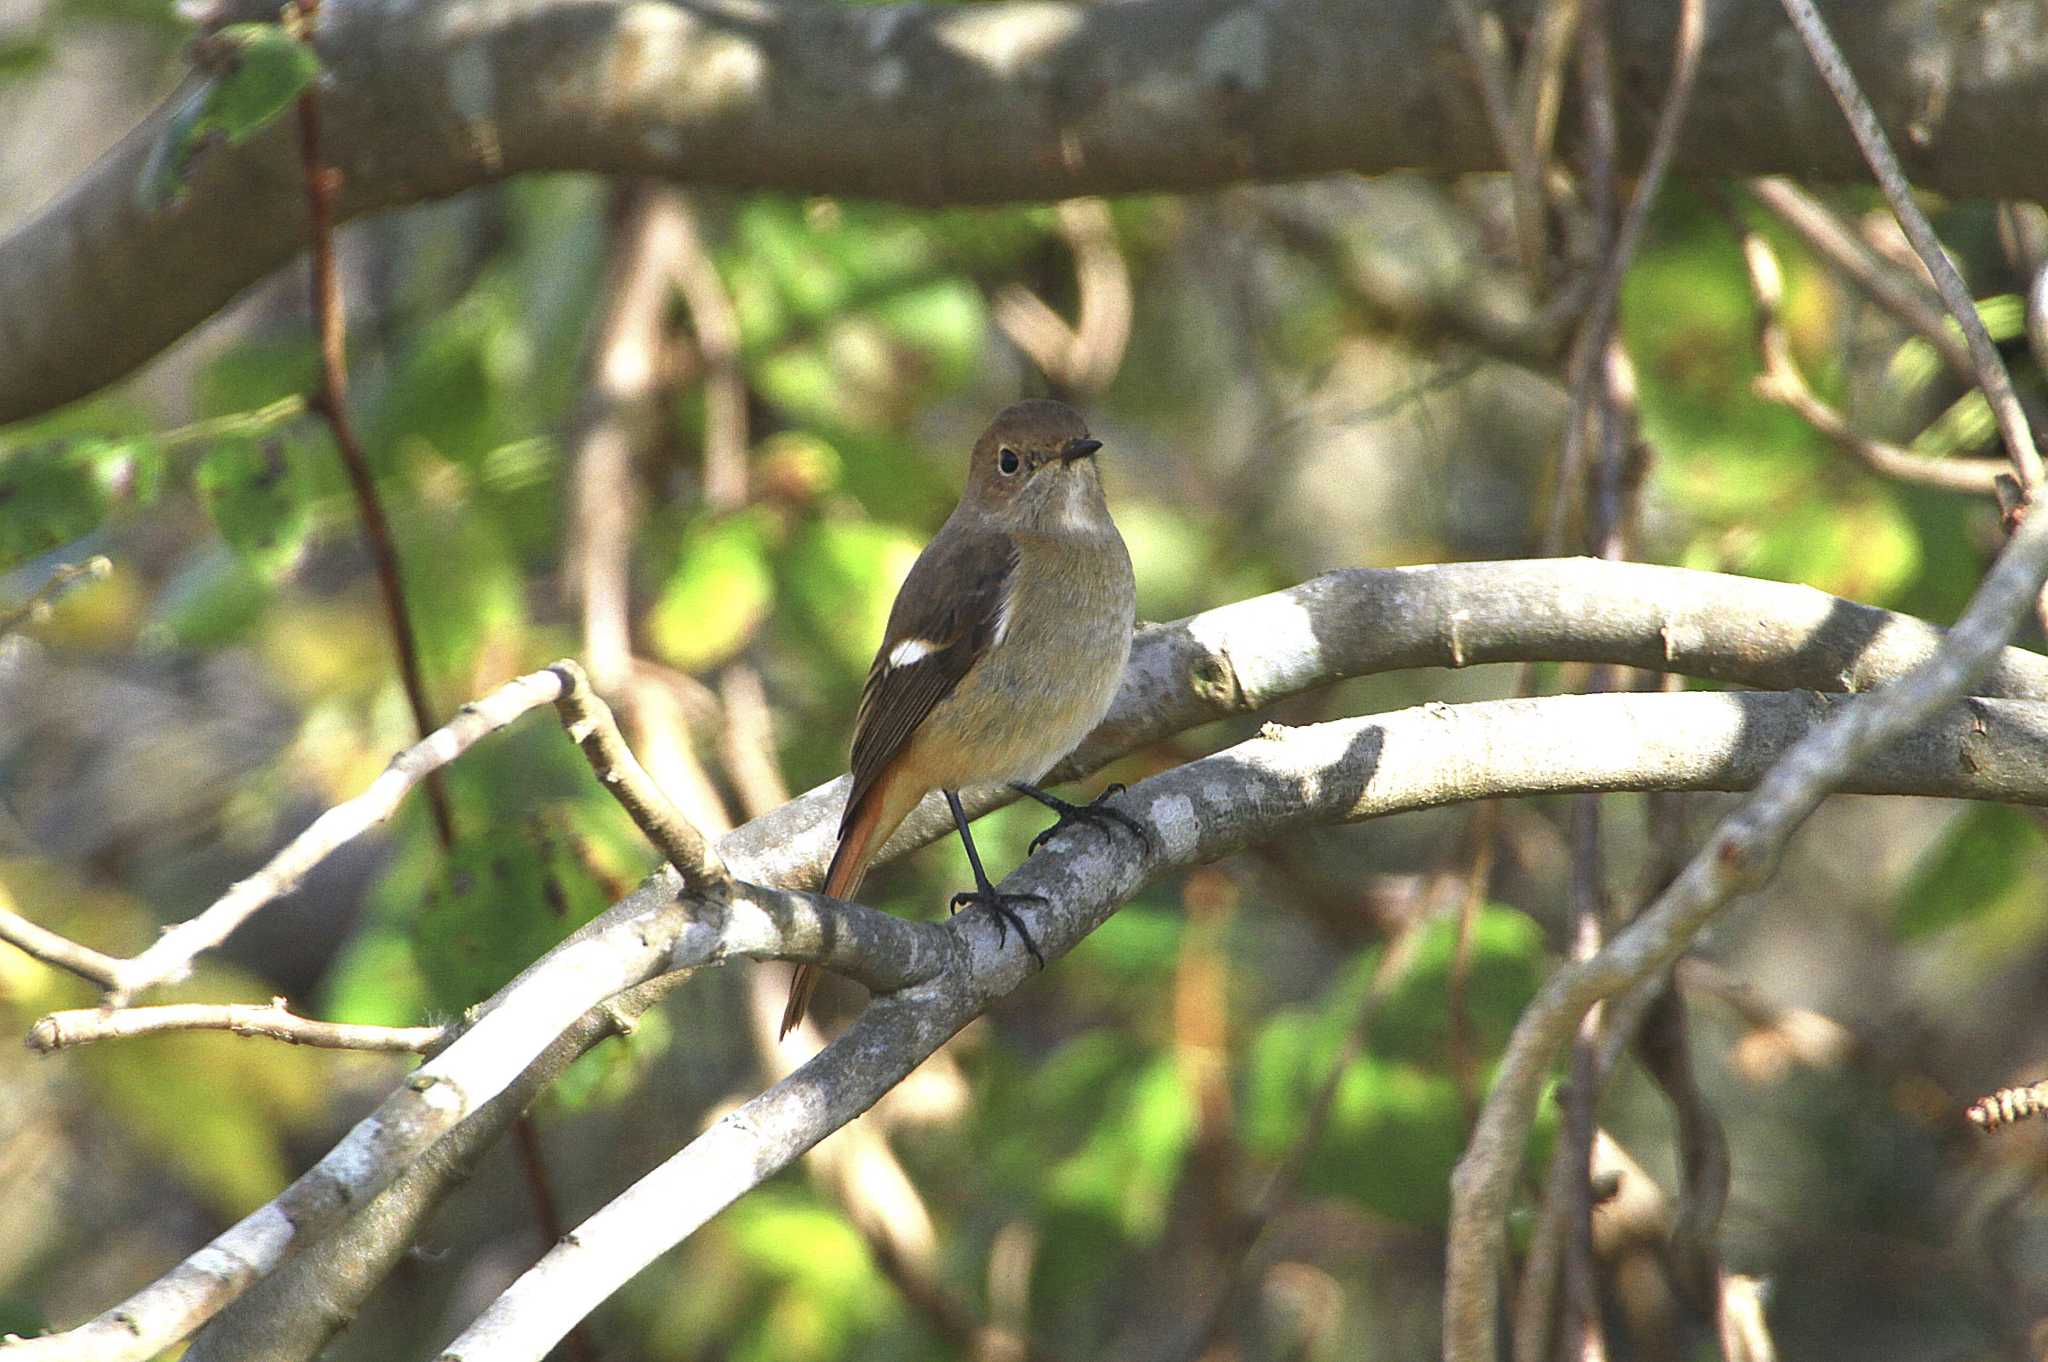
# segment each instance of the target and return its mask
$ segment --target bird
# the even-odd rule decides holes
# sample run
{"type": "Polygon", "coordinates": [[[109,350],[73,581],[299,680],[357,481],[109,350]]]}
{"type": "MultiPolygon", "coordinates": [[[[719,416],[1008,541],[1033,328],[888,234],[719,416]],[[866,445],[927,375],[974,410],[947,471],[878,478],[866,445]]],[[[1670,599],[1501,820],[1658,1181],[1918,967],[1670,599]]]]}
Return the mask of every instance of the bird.
{"type": "MultiPolygon", "coordinates": [[[[975,442],[958,506],[915,561],[897,596],[862,692],[851,747],[851,785],[823,892],[850,899],[887,838],[932,789],[942,791],[964,845],[977,887],[953,897],[952,908],[981,904],[994,916],[1001,941],[1013,927],[1042,968],[1044,959],[1013,907],[992,886],[968,827],[960,793],[1008,786],[1058,812],[1059,820],[1032,841],[1030,852],[1074,820],[1118,823],[1143,840],[1143,826],[1105,802],[1123,790],[1114,784],[1089,805],[1071,804],[1036,787],[1039,780],[1101,721],[1119,688],[1135,627],[1135,586],[1130,557],[1108,508],[1095,455],[1102,447],[1079,412],[1057,400],[1029,399],[1003,408],[975,442]]],[[[796,970],[781,1027],[783,1037],[802,1020],[819,977],[819,966],[805,963],[796,970]]]]}

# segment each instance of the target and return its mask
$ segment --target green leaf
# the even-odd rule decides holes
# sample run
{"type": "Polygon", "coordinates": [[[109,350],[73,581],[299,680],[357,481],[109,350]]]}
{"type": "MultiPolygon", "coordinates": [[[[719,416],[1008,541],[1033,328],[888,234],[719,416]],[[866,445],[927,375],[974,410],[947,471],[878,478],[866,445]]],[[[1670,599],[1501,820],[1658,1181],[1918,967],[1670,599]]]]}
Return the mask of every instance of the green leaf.
{"type": "Polygon", "coordinates": [[[749,511],[725,517],[698,521],[686,537],[683,552],[648,617],[649,636],[660,656],[683,670],[703,669],[724,661],[743,648],[775,602],[775,582],[766,556],[771,523],[764,512],[749,511]]]}
{"type": "MultiPolygon", "coordinates": [[[[1932,345],[1917,335],[1902,342],[1887,364],[1886,377],[1903,388],[1916,389],[1931,381],[1943,366],[1932,345]]],[[[2024,333],[2025,305],[2020,295],[2008,293],[1991,296],[1977,301],[1976,312],[1994,344],[2014,340],[2024,333]]],[[[1944,317],[1943,326],[1952,338],[1961,340],[1961,329],[1952,317],[1944,317]]]]}
{"type": "Polygon", "coordinates": [[[438,1005],[456,1012],[484,999],[606,905],[605,895],[585,870],[543,826],[523,826],[507,820],[485,837],[464,839],[450,854],[416,925],[415,940],[418,964],[438,1005]]]}
{"type": "Polygon", "coordinates": [[[269,576],[297,559],[311,522],[312,491],[305,446],[276,435],[260,437],[230,437],[210,446],[193,474],[196,492],[224,541],[258,571],[269,576]]]}
{"type": "MultiPolygon", "coordinates": [[[[1465,1140],[1463,1116],[1449,1053],[1448,978],[1455,952],[1455,923],[1436,923],[1417,947],[1415,959],[1373,1016],[1370,1049],[1347,1064],[1339,1078],[1322,1135],[1303,1165],[1303,1190],[1351,1197],[1381,1214],[1423,1227],[1440,1225],[1448,1210],[1448,1177],[1465,1140]]],[[[1245,1070],[1240,1125],[1247,1147],[1276,1160],[1292,1147],[1358,1016],[1381,952],[1374,951],[1353,964],[1317,1008],[1287,1009],[1259,1028],[1245,1070]]],[[[1467,998],[1481,1070],[1490,1065],[1543,975],[1541,932],[1524,916],[1489,906],[1476,918],[1467,998]]]]}
{"type": "Polygon", "coordinates": [[[162,459],[155,445],[146,439],[87,439],[57,440],[0,453],[0,571],[95,531],[118,502],[145,503],[154,498],[161,482],[162,459]]]}
{"type": "Polygon", "coordinates": [[[277,118],[320,73],[319,62],[312,49],[275,24],[246,23],[229,25],[207,39],[209,57],[225,68],[202,83],[174,110],[143,171],[141,191],[145,205],[156,210],[184,195],[193,163],[206,147],[218,141],[238,145],[277,118]]]}
{"type": "Polygon", "coordinates": [[[1900,894],[1894,925],[1899,937],[1910,940],[1942,932],[1978,918],[2003,905],[2017,893],[2035,894],[2030,871],[2040,844],[2040,834],[2027,814],[2015,807],[1979,803],[1966,809],[1951,822],[1933,850],[1925,857],[1900,894]]]}
{"type": "Polygon", "coordinates": [[[805,526],[794,539],[785,557],[785,580],[794,605],[830,651],[852,674],[863,674],[884,631],[896,592],[919,549],[915,539],[894,527],[853,519],[826,519],[805,526]]]}

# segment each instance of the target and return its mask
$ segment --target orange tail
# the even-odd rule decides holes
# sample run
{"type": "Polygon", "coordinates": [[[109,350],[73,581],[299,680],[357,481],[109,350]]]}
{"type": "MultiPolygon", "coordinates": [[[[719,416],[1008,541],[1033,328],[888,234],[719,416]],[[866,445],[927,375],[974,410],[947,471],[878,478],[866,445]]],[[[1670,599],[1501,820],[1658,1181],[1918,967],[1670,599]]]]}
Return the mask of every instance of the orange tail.
{"type": "MultiPolygon", "coordinates": [[[[890,782],[885,780],[864,799],[862,807],[843,823],[839,842],[821,892],[836,898],[849,898],[858,888],[876,852],[901,821],[907,810],[895,810],[895,816],[885,821],[892,802],[888,797],[890,782]]],[[[802,1021],[821,974],[820,966],[807,963],[797,966],[778,1037],[784,1037],[802,1021]]]]}

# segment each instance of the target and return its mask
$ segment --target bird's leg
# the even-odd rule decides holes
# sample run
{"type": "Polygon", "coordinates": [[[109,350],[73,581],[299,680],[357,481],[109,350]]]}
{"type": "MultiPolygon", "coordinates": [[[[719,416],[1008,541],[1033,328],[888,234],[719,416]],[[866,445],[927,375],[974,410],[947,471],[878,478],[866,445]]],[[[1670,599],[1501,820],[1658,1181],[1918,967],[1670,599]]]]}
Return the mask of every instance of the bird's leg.
{"type": "Polygon", "coordinates": [[[944,794],[963,842],[977,885],[976,890],[957,893],[951,901],[951,910],[956,913],[965,905],[980,904],[988,909],[998,928],[999,943],[1006,942],[1008,929],[1014,928],[1032,957],[1043,970],[1045,961],[1019,914],[1010,903],[1024,901],[1048,902],[1043,895],[1031,894],[1002,895],[993,886],[985,870],[970,832],[967,818],[957,792],[945,789],[944,794]]]}
{"type": "Polygon", "coordinates": [[[1095,799],[1084,805],[1074,804],[1027,783],[1013,782],[1011,788],[1055,811],[1058,817],[1054,824],[1037,835],[1028,846],[1027,855],[1035,853],[1041,846],[1073,823],[1081,822],[1100,827],[1114,822],[1136,836],[1143,845],[1150,846],[1151,838],[1144,826],[1121,810],[1108,806],[1107,801],[1125,792],[1126,787],[1119,783],[1111,783],[1095,799]]]}

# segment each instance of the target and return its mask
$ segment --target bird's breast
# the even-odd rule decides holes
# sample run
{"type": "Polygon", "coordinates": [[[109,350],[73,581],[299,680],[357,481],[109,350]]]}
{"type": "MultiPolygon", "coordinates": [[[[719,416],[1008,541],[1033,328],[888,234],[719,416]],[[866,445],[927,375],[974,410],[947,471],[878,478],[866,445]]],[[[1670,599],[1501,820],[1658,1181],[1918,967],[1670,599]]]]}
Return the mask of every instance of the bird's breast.
{"type": "Polygon", "coordinates": [[[944,769],[946,787],[1036,779],[1072,750],[1103,717],[1120,684],[1132,640],[1136,594],[1129,559],[1120,537],[1109,536],[1018,536],[1020,560],[1013,577],[1002,637],[921,728],[919,744],[927,761],[944,769]]]}

